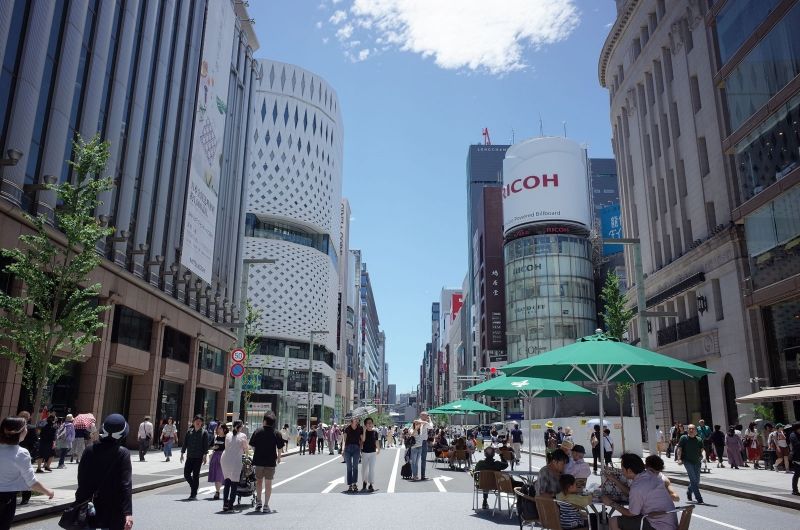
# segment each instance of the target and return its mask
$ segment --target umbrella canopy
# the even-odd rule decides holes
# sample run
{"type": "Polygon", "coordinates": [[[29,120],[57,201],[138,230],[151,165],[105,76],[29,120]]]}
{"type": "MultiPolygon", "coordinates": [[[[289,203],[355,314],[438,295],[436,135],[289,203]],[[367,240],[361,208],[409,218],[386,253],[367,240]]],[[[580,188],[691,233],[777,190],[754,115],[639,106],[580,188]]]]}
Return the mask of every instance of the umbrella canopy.
{"type": "Polygon", "coordinates": [[[570,382],[548,379],[529,377],[505,376],[488,380],[466,389],[464,393],[486,395],[493,397],[514,398],[557,397],[580,394],[594,394],[591,390],[579,386],[570,382]]]}
{"type": "Polygon", "coordinates": [[[362,418],[374,413],[377,412],[377,408],[370,406],[364,406],[362,407],[358,407],[350,412],[346,417],[349,422],[350,417],[362,418]]]}
{"type": "MultiPolygon", "coordinates": [[[[601,420],[598,418],[594,418],[587,421],[586,425],[592,427],[595,425],[600,425],[601,420]]],[[[611,423],[606,420],[602,420],[604,428],[605,427],[610,427],[611,423]]]]}
{"type": "Polygon", "coordinates": [[[471,399],[463,399],[451,402],[428,411],[429,413],[438,414],[465,414],[487,412],[491,412],[493,413],[500,412],[496,409],[471,399]]]}
{"type": "Polygon", "coordinates": [[[92,426],[96,424],[97,421],[94,415],[90,413],[78,414],[74,419],[73,424],[76,429],[91,429],[92,426]]]}

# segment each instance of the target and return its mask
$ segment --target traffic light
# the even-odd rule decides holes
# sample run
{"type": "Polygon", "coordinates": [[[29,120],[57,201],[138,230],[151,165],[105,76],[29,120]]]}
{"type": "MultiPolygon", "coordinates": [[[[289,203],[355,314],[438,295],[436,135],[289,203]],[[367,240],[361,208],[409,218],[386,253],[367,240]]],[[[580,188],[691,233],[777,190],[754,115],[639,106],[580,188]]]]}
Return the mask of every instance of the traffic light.
{"type": "Polygon", "coordinates": [[[490,370],[490,377],[493,378],[497,376],[497,370],[495,367],[491,367],[490,370]]]}
{"type": "Polygon", "coordinates": [[[482,367],[479,369],[479,373],[482,377],[484,381],[498,376],[499,374],[495,367],[482,367]]]}

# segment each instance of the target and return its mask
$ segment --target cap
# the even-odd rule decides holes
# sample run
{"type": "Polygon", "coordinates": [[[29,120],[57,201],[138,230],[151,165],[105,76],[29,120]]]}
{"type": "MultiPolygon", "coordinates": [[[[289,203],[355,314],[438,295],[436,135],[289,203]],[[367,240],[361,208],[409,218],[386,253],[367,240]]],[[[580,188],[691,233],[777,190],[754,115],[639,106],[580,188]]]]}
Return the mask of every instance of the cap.
{"type": "Polygon", "coordinates": [[[119,440],[127,436],[129,429],[127,422],[123,416],[119,414],[111,414],[105,418],[100,435],[99,433],[100,438],[106,439],[110,438],[115,440],[119,440]]]}
{"type": "Polygon", "coordinates": [[[580,445],[576,445],[572,448],[572,452],[574,453],[578,453],[585,454],[586,452],[584,446],[580,445]]]}
{"type": "Polygon", "coordinates": [[[782,428],[785,426],[781,423],[777,423],[775,426],[776,429],[781,428],[782,428]]]}

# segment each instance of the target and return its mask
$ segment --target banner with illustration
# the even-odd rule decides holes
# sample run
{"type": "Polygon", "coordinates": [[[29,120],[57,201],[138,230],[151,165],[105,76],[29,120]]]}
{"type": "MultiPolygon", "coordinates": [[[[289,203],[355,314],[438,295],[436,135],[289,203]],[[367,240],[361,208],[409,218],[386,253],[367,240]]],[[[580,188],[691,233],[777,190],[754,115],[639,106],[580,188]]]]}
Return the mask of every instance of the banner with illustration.
{"type": "Polygon", "coordinates": [[[211,283],[217,216],[218,195],[220,190],[222,152],[227,112],[227,102],[232,49],[236,18],[230,0],[209,0],[207,9],[195,113],[194,130],[184,224],[181,263],[207,283],[211,283]]]}

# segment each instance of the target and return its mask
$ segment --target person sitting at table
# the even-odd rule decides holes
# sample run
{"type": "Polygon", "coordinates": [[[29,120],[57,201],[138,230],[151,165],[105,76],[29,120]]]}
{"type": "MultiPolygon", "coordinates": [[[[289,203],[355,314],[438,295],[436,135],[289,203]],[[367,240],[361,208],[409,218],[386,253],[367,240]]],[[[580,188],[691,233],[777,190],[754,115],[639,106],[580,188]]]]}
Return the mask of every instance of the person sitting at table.
{"type": "Polygon", "coordinates": [[[670,479],[663,475],[663,471],[665,466],[663,459],[656,455],[650,455],[645,460],[645,465],[647,470],[657,475],[663,481],[666,488],[669,493],[672,500],[676,502],[680,501],[680,498],[676,491],[672,488],[670,479]]]}
{"type": "MultiPolygon", "coordinates": [[[[502,471],[508,467],[508,462],[500,460],[501,461],[495,460],[495,449],[489,445],[484,451],[485,459],[478,461],[473,470],[475,473],[487,470],[494,471],[502,471]]],[[[484,492],[483,495],[483,502],[482,509],[487,510],[489,509],[488,502],[488,493],[484,492]]]]}
{"type": "Polygon", "coordinates": [[[587,479],[592,473],[590,465],[583,460],[585,453],[585,448],[581,445],[575,445],[571,451],[571,458],[565,468],[565,473],[572,475],[577,479],[587,479]]]}
{"type": "MultiPolygon", "coordinates": [[[[576,477],[566,473],[561,475],[560,480],[561,492],[556,495],[556,501],[562,501],[559,505],[559,516],[562,529],[569,530],[586,526],[588,512],[586,510],[591,501],[591,497],[579,494],[576,483],[576,477]]],[[[593,514],[591,528],[596,528],[598,523],[594,520],[597,516],[593,514]]]]}
{"type": "Polygon", "coordinates": [[[551,453],[550,460],[546,465],[540,469],[536,485],[537,494],[553,497],[561,491],[560,478],[569,459],[566,453],[562,449],[557,449],[551,453]]]}
{"type": "Polygon", "coordinates": [[[641,528],[645,530],[677,530],[678,523],[677,516],[673,513],[650,517],[642,521],[644,515],[651,513],[674,510],[675,506],[661,478],[657,475],[647,470],[643,461],[638,455],[627,453],[622,455],[621,462],[621,468],[625,477],[631,480],[628,509],[621,505],[606,495],[602,499],[603,503],[620,512],[621,516],[613,517],[610,521],[610,530],[633,530],[641,528]]]}
{"type": "Polygon", "coordinates": [[[444,431],[440,431],[439,435],[436,438],[433,446],[436,459],[444,458],[443,453],[447,452],[449,448],[449,445],[445,436],[444,431]]]}
{"type": "Polygon", "coordinates": [[[500,446],[497,450],[497,452],[500,456],[501,460],[508,462],[513,471],[516,460],[514,453],[512,448],[508,446],[508,442],[504,439],[503,439],[500,446]]]}

